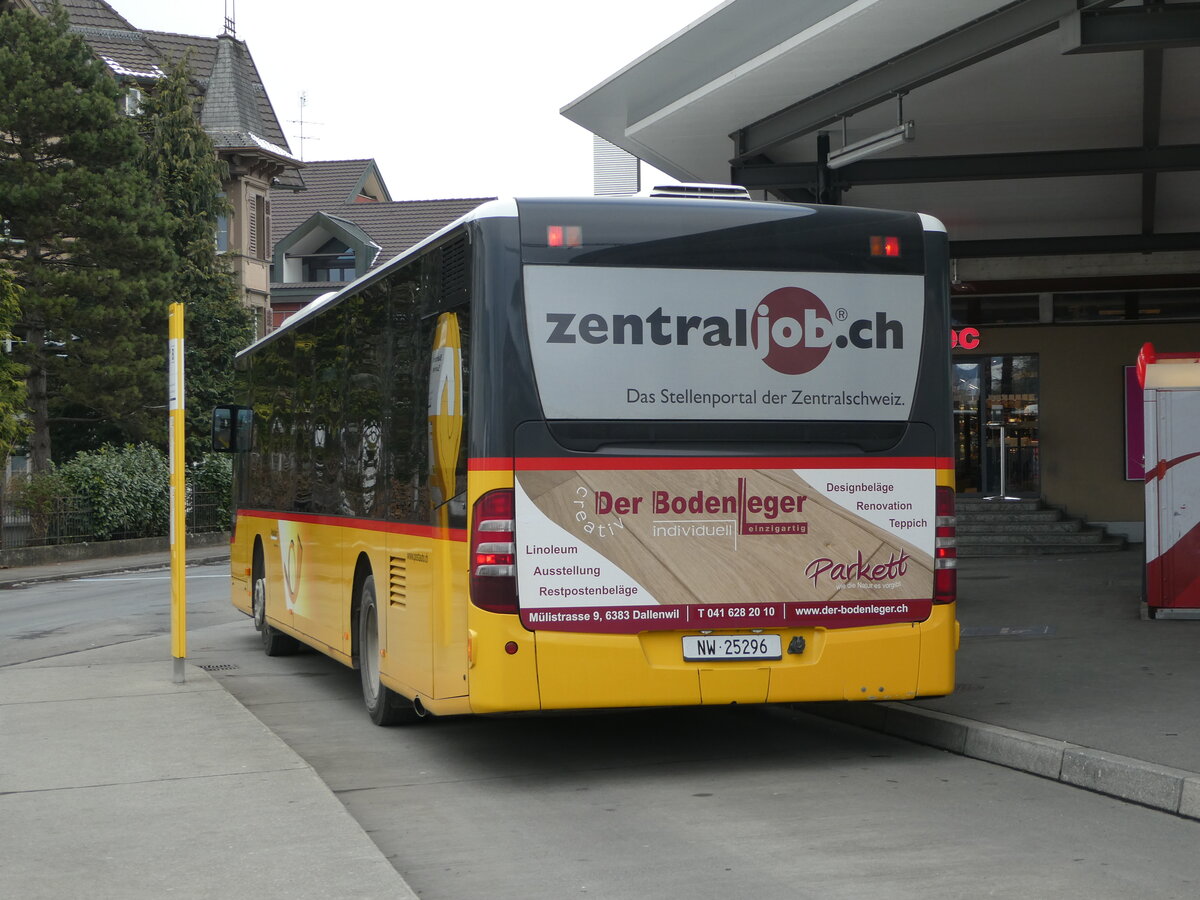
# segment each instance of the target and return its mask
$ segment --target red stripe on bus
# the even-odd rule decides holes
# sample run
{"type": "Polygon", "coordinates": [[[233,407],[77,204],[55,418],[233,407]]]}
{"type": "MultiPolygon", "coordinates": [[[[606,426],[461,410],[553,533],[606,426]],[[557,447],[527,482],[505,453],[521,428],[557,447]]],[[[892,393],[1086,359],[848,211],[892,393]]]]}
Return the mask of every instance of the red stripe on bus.
{"type": "Polygon", "coordinates": [[[935,457],[867,457],[857,458],[833,457],[634,457],[604,457],[594,458],[566,457],[536,458],[516,458],[515,465],[516,471],[661,470],[784,469],[803,469],[821,467],[839,469],[954,469],[954,459],[935,457]]]}
{"type": "Polygon", "coordinates": [[[426,538],[467,542],[467,530],[359,518],[328,516],[260,510],[239,510],[238,515],[242,517],[267,519],[317,525],[348,528],[396,534],[402,534],[426,538]]]}

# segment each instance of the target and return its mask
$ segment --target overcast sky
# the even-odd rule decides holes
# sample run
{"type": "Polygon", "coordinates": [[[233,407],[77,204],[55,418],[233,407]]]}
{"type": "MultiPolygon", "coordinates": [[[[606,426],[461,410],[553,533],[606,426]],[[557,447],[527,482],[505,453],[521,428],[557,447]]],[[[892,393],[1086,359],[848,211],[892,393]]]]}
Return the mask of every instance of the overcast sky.
{"type": "MultiPolygon", "coordinates": [[[[237,36],[247,42],[294,153],[308,160],[375,158],[394,200],[592,193],[592,135],[560,115],[559,109],[720,4],[719,0],[464,0],[454,3],[431,3],[423,0],[235,0],[237,36]],[[300,142],[301,94],[306,94],[304,141],[300,142]]],[[[227,0],[107,0],[136,28],[208,36],[222,32],[227,0]]],[[[643,181],[657,180],[649,169],[643,181]]]]}

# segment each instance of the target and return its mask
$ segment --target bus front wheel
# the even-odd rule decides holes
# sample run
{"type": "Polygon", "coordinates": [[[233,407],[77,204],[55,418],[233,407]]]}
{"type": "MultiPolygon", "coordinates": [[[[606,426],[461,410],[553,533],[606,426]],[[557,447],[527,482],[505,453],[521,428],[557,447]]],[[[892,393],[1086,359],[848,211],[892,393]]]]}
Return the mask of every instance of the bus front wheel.
{"type": "Polygon", "coordinates": [[[373,574],[363,582],[358,626],[358,643],[361,681],[365,705],[372,721],[379,726],[410,724],[418,720],[419,716],[410,701],[381,683],[380,674],[381,645],[380,634],[381,622],[379,614],[373,574]]]}
{"type": "Polygon", "coordinates": [[[257,558],[253,577],[252,608],[253,619],[255,627],[260,633],[263,648],[266,655],[273,657],[291,654],[298,649],[298,643],[294,638],[279,631],[270,625],[266,619],[266,582],[265,569],[257,558]]]}

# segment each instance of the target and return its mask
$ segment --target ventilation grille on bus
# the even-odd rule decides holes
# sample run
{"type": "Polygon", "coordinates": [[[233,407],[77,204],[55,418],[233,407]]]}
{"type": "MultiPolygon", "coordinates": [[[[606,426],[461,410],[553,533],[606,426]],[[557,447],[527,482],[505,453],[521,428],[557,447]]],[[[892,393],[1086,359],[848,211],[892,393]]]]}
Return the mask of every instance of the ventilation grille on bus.
{"type": "Polygon", "coordinates": [[[690,183],[692,184],[676,184],[656,186],[650,189],[648,193],[649,197],[751,200],[751,196],[746,188],[737,185],[705,184],[690,183]]]}
{"type": "Polygon", "coordinates": [[[389,570],[389,605],[396,606],[406,606],[407,599],[406,588],[406,575],[407,561],[406,557],[391,556],[389,570]]]}

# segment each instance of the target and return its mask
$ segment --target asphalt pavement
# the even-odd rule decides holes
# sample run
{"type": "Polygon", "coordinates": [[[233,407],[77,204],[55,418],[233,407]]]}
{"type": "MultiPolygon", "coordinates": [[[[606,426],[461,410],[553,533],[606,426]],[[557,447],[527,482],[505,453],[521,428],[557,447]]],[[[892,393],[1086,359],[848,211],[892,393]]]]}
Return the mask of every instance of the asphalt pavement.
{"type": "MultiPolygon", "coordinates": [[[[235,700],[204,670],[188,664],[183,684],[174,683],[172,660],[147,664],[136,642],[0,668],[0,894],[22,900],[87,894],[95,898],[205,897],[308,898],[412,898],[416,895],[309,765],[235,700]]],[[[801,709],[1186,817],[1200,819],[1200,621],[1144,619],[1140,612],[1142,549],[1053,557],[961,559],[959,574],[959,617],[963,627],[955,695],[901,703],[812,704],[801,709]]],[[[165,566],[165,553],[0,570],[0,587],[165,566]]],[[[189,553],[189,564],[223,564],[228,550],[218,545],[189,553]]]]}

